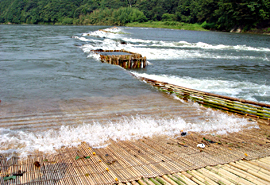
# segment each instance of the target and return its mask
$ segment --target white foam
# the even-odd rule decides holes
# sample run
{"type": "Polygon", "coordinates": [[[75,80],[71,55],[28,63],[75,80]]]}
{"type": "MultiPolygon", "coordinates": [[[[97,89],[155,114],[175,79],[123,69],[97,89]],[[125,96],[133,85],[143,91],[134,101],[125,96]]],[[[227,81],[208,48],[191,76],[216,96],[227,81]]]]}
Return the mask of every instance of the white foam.
{"type": "Polygon", "coordinates": [[[89,53],[91,49],[92,50],[100,49],[107,50],[118,50],[123,49],[129,47],[128,45],[122,46],[124,45],[120,44],[121,43],[114,40],[109,39],[105,39],[101,42],[97,42],[89,44],[86,44],[81,47],[82,49],[85,53],[89,53]]]}
{"type": "MultiPolygon", "coordinates": [[[[218,79],[200,78],[202,79],[187,77],[180,77],[169,75],[160,75],[140,73],[132,72],[135,76],[143,77],[151,79],[181,86],[194,89],[213,93],[223,95],[239,98],[255,101],[258,101],[253,97],[256,96],[270,96],[270,86],[252,83],[247,81],[235,81],[237,80],[231,81],[218,79]]],[[[270,102],[263,102],[266,103],[270,103],[270,102]]]]}
{"type": "Polygon", "coordinates": [[[236,60],[240,59],[259,60],[268,60],[267,58],[263,57],[246,56],[242,56],[234,55],[236,56],[231,55],[216,53],[207,52],[198,50],[187,50],[171,49],[167,49],[157,48],[159,49],[153,48],[135,47],[130,49],[132,49],[132,51],[142,54],[144,56],[148,56],[146,57],[150,60],[166,60],[193,59],[225,59],[236,60]]]}
{"type": "Polygon", "coordinates": [[[124,34],[124,29],[116,27],[84,33],[81,37],[76,36],[73,38],[83,41],[88,42],[92,42],[87,44],[83,48],[84,52],[88,52],[92,49],[115,50],[122,49],[129,50],[134,52],[139,53],[146,57],[150,60],[158,60],[162,59],[166,60],[179,59],[198,58],[217,59],[225,59],[236,60],[241,59],[258,60],[269,61],[268,56],[258,56],[246,55],[242,56],[237,54],[236,55],[217,52],[213,51],[218,50],[249,51],[264,52],[270,52],[270,48],[256,47],[258,48],[244,45],[229,45],[217,44],[215,45],[202,42],[192,43],[185,41],[177,41],[147,40],[140,39],[136,38],[132,38],[129,34],[124,34]],[[123,45],[118,42],[119,38],[128,44],[123,45]],[[97,37],[105,40],[97,40],[92,38],[97,37]]]}
{"type": "Polygon", "coordinates": [[[251,59],[268,60],[267,58],[263,57],[243,56],[239,56],[215,54],[208,52],[201,51],[197,50],[183,50],[175,49],[149,48],[145,48],[143,45],[137,46],[130,43],[123,45],[119,42],[114,40],[108,39],[104,39],[104,41],[102,42],[97,42],[94,44],[86,44],[81,47],[84,52],[87,53],[91,50],[101,49],[106,50],[119,50],[123,49],[142,54],[143,56],[147,56],[147,59],[152,60],[162,60],[160,59],[168,60],[177,59],[175,60],[182,59],[200,58],[227,59],[251,59]]]}
{"type": "Polygon", "coordinates": [[[166,47],[185,48],[210,50],[234,50],[251,51],[255,51],[270,52],[270,48],[256,47],[258,48],[244,45],[234,45],[236,46],[230,45],[226,45],[220,44],[214,45],[202,42],[192,43],[190,43],[186,41],[181,41],[177,42],[173,41],[166,41],[158,40],[160,41],[154,40],[149,40],[137,39],[129,37],[122,37],[123,40],[127,42],[131,42],[131,43],[140,45],[141,44],[147,44],[147,46],[151,47],[155,46],[156,47],[166,47]]]}
{"type": "Polygon", "coordinates": [[[91,50],[99,49],[108,50],[118,50],[123,49],[132,51],[138,53],[142,54],[143,56],[147,56],[147,59],[152,60],[170,60],[177,59],[175,60],[184,59],[194,59],[198,58],[205,59],[223,59],[236,60],[240,59],[257,60],[269,61],[268,57],[262,56],[252,56],[244,55],[246,56],[234,55],[230,55],[218,53],[207,52],[200,50],[183,50],[167,48],[150,48],[144,45],[140,44],[136,45],[137,44],[128,43],[124,45],[120,44],[120,42],[114,40],[108,39],[104,39],[104,41],[102,42],[97,42],[94,44],[86,44],[82,47],[83,51],[87,53],[91,50]]]}
{"type": "Polygon", "coordinates": [[[73,38],[83,41],[90,41],[92,39],[86,39],[85,37],[81,37],[75,36],[73,38]]]}
{"type": "Polygon", "coordinates": [[[121,29],[117,27],[111,27],[113,28],[102,29],[95,31],[94,31],[87,33],[83,33],[82,36],[84,37],[89,36],[101,38],[109,38],[113,39],[114,38],[118,38],[122,36],[119,34],[123,34],[122,29],[121,29]]]}
{"type": "MultiPolygon", "coordinates": [[[[106,124],[101,124],[97,122],[92,124],[83,124],[76,127],[67,126],[63,126],[58,130],[49,130],[45,132],[35,132],[13,131],[14,130],[0,128],[0,153],[6,153],[13,152],[18,153],[21,157],[25,157],[32,152],[37,151],[41,151],[47,153],[51,153],[63,146],[78,146],[82,142],[86,142],[93,147],[105,147],[110,139],[117,141],[120,140],[129,140],[138,139],[144,137],[151,137],[157,135],[163,135],[172,136],[179,134],[181,130],[197,132],[217,132],[222,133],[233,132],[237,132],[246,126],[257,127],[256,123],[245,121],[247,120],[226,115],[226,114],[210,110],[202,112],[202,116],[209,118],[200,124],[187,122],[180,117],[176,117],[173,119],[157,118],[140,116],[124,118],[118,122],[109,122],[106,124]]],[[[197,111],[201,111],[199,107],[197,111]]]]}

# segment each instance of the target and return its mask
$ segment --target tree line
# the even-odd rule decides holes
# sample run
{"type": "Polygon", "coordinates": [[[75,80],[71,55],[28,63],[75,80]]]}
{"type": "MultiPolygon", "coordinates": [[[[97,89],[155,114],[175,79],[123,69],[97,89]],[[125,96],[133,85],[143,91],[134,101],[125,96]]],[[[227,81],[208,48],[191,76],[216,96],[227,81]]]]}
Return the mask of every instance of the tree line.
{"type": "Polygon", "coordinates": [[[160,21],[170,21],[190,23],[197,23],[202,24],[204,28],[208,29],[228,31],[235,28],[240,28],[248,31],[254,28],[267,28],[270,24],[270,0],[0,0],[0,23],[11,23],[20,24],[24,23],[31,24],[53,24],[102,25],[124,25],[131,22],[160,21]]]}

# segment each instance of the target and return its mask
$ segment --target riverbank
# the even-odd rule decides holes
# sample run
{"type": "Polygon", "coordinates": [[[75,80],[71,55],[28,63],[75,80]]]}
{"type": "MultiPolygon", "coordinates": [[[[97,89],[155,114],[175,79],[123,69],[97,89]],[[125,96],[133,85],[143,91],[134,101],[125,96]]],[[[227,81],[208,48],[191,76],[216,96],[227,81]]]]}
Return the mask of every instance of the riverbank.
{"type": "MultiPolygon", "coordinates": [[[[138,22],[128,23],[124,26],[131,27],[141,27],[156,28],[175,29],[185,30],[198,31],[217,31],[219,30],[207,29],[203,28],[206,26],[204,23],[200,24],[196,23],[192,24],[182,22],[172,21],[149,21],[147,22],[140,23],[138,22]]],[[[258,29],[260,28],[254,28],[246,31],[242,29],[238,28],[239,29],[233,29],[229,32],[238,33],[242,33],[257,34],[261,34],[270,35],[270,27],[268,28],[264,28],[258,29]]],[[[222,31],[225,32],[227,31],[222,31]]]]}
{"type": "MultiPolygon", "coordinates": [[[[205,29],[204,27],[204,23],[200,24],[196,23],[192,24],[182,22],[172,21],[150,21],[146,22],[141,22],[143,23],[136,22],[128,23],[123,26],[132,27],[140,27],[155,28],[174,29],[184,30],[197,31],[219,31],[217,30],[209,29],[205,29]]],[[[259,34],[261,34],[270,35],[270,27],[268,28],[261,28],[263,29],[254,28],[250,30],[244,31],[243,29],[239,28],[233,29],[227,32],[240,33],[259,34]]],[[[99,24],[64,24],[60,22],[55,22],[57,23],[38,23],[38,25],[51,25],[62,26],[60,25],[67,26],[119,26],[119,25],[99,24]]],[[[0,25],[12,25],[13,23],[8,22],[10,23],[1,23],[0,25]]],[[[32,24],[22,23],[22,25],[30,25],[32,24]]],[[[223,31],[221,32],[225,32],[227,31],[223,31]]]]}
{"type": "Polygon", "coordinates": [[[135,22],[126,24],[125,26],[132,27],[145,27],[158,28],[175,29],[185,30],[202,31],[210,31],[208,30],[203,28],[202,25],[203,24],[196,24],[198,23],[193,24],[183,23],[184,22],[168,21],[164,21],[166,22],[160,21],[147,21],[149,22],[138,23],[140,22],[135,22]]]}
{"type": "MultiPolygon", "coordinates": [[[[176,29],[184,30],[203,31],[210,31],[208,30],[203,28],[203,24],[196,24],[198,23],[192,24],[182,22],[172,21],[149,21],[147,22],[140,22],[142,23],[136,22],[128,23],[121,26],[134,27],[144,27],[157,28],[176,29]]],[[[60,22],[57,22],[53,24],[45,23],[38,23],[38,25],[55,25],[59,26],[60,25],[64,25],[62,26],[68,25],[73,26],[71,25],[78,26],[118,26],[120,25],[106,24],[64,24],[60,22]]],[[[2,23],[2,25],[12,25],[12,23],[8,22],[10,23],[2,23]]],[[[24,23],[21,25],[30,25],[25,23],[24,23]]],[[[74,22],[76,22],[75,20],[74,22]]]]}

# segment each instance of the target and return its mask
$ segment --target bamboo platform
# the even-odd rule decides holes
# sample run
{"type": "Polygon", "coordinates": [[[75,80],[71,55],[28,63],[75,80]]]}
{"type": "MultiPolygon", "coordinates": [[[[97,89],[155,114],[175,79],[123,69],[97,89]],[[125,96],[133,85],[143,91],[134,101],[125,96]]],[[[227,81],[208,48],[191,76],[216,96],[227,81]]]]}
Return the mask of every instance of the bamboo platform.
{"type": "Polygon", "coordinates": [[[178,97],[185,100],[190,100],[198,103],[207,107],[219,109],[224,111],[231,112],[247,116],[263,119],[268,121],[267,124],[270,124],[270,105],[268,104],[262,103],[246,100],[225,96],[215,94],[201,91],[175,85],[164,82],[158,81],[143,77],[135,76],[139,79],[157,88],[162,91],[167,93],[174,94],[178,97]]]}
{"type": "Polygon", "coordinates": [[[244,130],[238,133],[233,133],[226,135],[203,135],[196,133],[189,133],[185,136],[180,135],[175,137],[160,136],[151,138],[145,138],[134,141],[111,141],[107,147],[103,148],[93,148],[84,142],[78,147],[61,148],[56,154],[47,155],[40,153],[36,153],[25,159],[14,157],[7,161],[3,154],[0,158],[0,183],[3,184],[129,184],[204,184],[269,184],[270,176],[270,138],[269,139],[270,130],[268,125],[261,125],[259,129],[244,130]],[[197,147],[197,143],[203,143],[206,147],[202,149],[197,147]]]}
{"type": "Polygon", "coordinates": [[[99,49],[101,50],[92,50],[90,51],[99,54],[100,54],[100,58],[101,62],[103,62],[114,65],[118,65],[126,69],[132,69],[141,68],[145,68],[147,65],[146,57],[142,57],[142,55],[137,53],[130,52],[122,49],[123,50],[103,50],[99,49]]]}

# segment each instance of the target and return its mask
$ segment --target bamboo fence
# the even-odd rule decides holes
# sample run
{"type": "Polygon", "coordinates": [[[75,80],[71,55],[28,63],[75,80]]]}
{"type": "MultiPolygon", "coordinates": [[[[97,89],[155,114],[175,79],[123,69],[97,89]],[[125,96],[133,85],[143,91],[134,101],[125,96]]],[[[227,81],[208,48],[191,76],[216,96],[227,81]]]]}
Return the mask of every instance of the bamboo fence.
{"type": "Polygon", "coordinates": [[[264,119],[270,121],[270,105],[268,104],[262,103],[246,100],[225,96],[215,94],[196,90],[175,85],[164,82],[158,81],[143,77],[136,77],[145,82],[150,84],[155,87],[164,92],[171,93],[175,94],[178,97],[185,100],[191,100],[207,107],[217,108],[222,110],[248,116],[264,119]]]}

